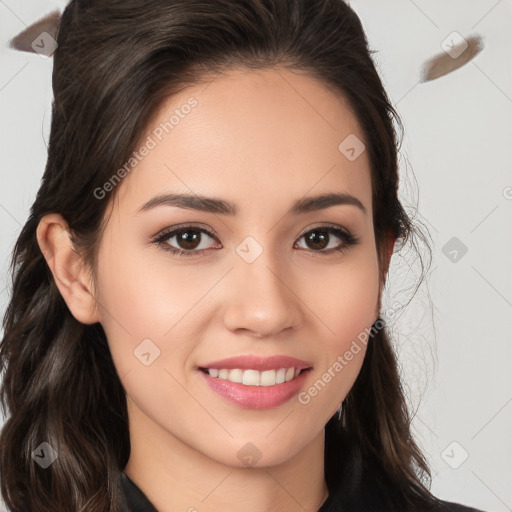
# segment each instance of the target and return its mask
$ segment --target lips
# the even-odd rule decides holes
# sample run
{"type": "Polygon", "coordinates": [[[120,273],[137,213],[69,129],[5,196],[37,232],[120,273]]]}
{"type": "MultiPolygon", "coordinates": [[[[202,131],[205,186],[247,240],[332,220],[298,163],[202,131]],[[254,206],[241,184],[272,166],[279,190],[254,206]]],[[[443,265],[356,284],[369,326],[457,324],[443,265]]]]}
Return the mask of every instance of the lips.
{"type": "Polygon", "coordinates": [[[299,392],[311,367],[311,363],[291,357],[279,355],[270,357],[248,356],[241,356],[210,362],[198,368],[202,377],[212,390],[228,401],[244,408],[259,409],[276,407],[286,402],[299,392]]]}

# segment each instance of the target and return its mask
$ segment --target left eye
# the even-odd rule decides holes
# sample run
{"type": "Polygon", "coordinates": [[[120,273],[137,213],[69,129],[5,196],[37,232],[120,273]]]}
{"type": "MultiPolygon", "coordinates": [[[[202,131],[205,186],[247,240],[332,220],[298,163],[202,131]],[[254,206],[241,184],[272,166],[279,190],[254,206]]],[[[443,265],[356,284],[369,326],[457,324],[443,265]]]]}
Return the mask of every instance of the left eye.
{"type": "Polygon", "coordinates": [[[333,251],[345,252],[351,246],[355,245],[357,243],[358,239],[347,231],[340,228],[329,226],[323,226],[316,228],[309,231],[300,237],[306,239],[307,243],[317,247],[315,248],[321,250],[314,250],[311,252],[317,252],[330,253],[333,251]],[[343,241],[342,243],[329,247],[331,240],[333,236],[343,241]]]}
{"type": "MultiPolygon", "coordinates": [[[[207,241],[203,240],[204,236],[211,239],[216,240],[217,238],[213,233],[204,228],[192,227],[183,227],[175,230],[165,232],[158,236],[153,242],[167,251],[180,256],[193,256],[209,248],[207,241]],[[170,242],[174,239],[178,247],[173,246],[170,242]]],[[[302,235],[299,240],[304,238],[309,246],[306,250],[325,254],[329,254],[334,251],[343,252],[347,250],[352,246],[358,243],[358,239],[347,231],[338,227],[330,226],[320,226],[309,231],[302,235]],[[333,237],[342,241],[332,247],[331,243],[333,237]]]]}
{"type": "Polygon", "coordinates": [[[214,239],[215,235],[207,230],[202,228],[192,227],[183,227],[178,229],[164,233],[157,238],[154,242],[162,246],[163,249],[179,255],[187,255],[187,256],[196,254],[200,251],[209,248],[204,246],[203,247],[203,234],[210,238],[214,239]],[[179,245],[178,248],[172,246],[168,242],[174,238],[179,245]]]}

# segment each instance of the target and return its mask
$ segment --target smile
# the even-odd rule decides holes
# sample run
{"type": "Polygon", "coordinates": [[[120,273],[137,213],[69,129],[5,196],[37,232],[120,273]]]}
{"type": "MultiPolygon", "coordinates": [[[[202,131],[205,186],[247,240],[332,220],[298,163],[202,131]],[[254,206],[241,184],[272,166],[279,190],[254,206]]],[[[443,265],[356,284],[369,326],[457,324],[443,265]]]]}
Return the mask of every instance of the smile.
{"type": "Polygon", "coordinates": [[[284,383],[290,381],[299,375],[302,370],[298,368],[291,367],[289,368],[283,368],[260,371],[252,369],[243,370],[238,368],[234,369],[220,369],[210,368],[201,370],[208,373],[212,377],[223,380],[227,380],[234,383],[238,383],[249,386],[271,386],[284,383]]]}
{"type": "Polygon", "coordinates": [[[213,361],[197,367],[198,373],[209,389],[225,401],[246,409],[266,409],[278,407],[292,399],[305,385],[306,380],[312,369],[312,363],[284,355],[265,357],[253,355],[248,355],[213,361]]]}

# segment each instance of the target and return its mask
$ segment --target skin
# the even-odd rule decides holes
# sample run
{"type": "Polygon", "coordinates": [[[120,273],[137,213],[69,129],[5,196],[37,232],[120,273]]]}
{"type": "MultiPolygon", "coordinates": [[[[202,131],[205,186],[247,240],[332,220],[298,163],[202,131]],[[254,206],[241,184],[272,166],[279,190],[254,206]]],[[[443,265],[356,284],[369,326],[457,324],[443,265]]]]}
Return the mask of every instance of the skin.
{"type": "MultiPolygon", "coordinates": [[[[372,217],[370,162],[366,151],[350,162],[337,148],[350,133],[365,141],[362,131],[345,98],[309,76],[282,69],[232,71],[215,77],[208,85],[193,86],[166,100],[140,141],[192,96],[199,102],[120,183],[107,212],[110,216],[100,242],[94,276],[71,247],[65,221],[58,213],[45,216],[38,227],[37,238],[61,292],[75,318],[84,323],[100,322],[106,333],[112,356],[127,395],[132,454],[124,470],[161,512],[231,510],[240,502],[246,512],[318,510],[328,495],[324,477],[324,427],[352,386],[364,361],[365,345],[339,373],[305,405],[294,398],[274,409],[252,410],[229,403],[206,386],[196,368],[204,363],[238,355],[287,355],[308,361],[313,367],[302,390],[307,390],[379,316],[379,300],[383,281],[379,271],[372,217]],[[165,205],[137,214],[137,210],[152,197],[169,192],[194,193],[232,201],[240,208],[236,216],[201,212],[165,205]],[[173,255],[150,240],[161,230],[190,223],[215,231],[218,241],[202,233],[200,247],[207,250],[190,257],[173,255]],[[303,197],[332,192],[348,193],[360,199],[367,213],[351,205],[338,205],[298,215],[285,215],[292,203],[303,197]],[[344,228],[360,240],[343,253],[308,244],[304,234],[327,223],[344,228]],[[247,236],[252,236],[264,251],[250,265],[235,250],[247,236]],[[147,367],[133,353],[142,340],[150,338],[161,354],[147,367]],[[262,458],[248,468],[236,454],[249,442],[256,446],[262,458]]],[[[329,234],[329,248],[343,246],[344,240],[329,234]]],[[[183,249],[176,236],[165,243],[183,249]]],[[[389,262],[393,247],[392,239],[387,252],[389,262]]]]}

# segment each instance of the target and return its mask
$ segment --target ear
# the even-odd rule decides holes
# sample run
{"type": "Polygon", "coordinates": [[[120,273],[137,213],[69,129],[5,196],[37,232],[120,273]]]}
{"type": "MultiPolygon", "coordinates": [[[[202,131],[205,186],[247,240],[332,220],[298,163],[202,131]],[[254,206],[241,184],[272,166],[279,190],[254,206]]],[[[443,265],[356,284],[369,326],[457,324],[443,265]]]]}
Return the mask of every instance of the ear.
{"type": "Polygon", "coordinates": [[[86,324],[92,324],[99,321],[99,316],[92,290],[92,282],[88,270],[81,257],[75,250],[73,246],[68,225],[60,214],[46,214],[40,221],[36,233],[39,246],[51,271],[56,284],[62,296],[73,316],[80,322],[86,324]]]}

